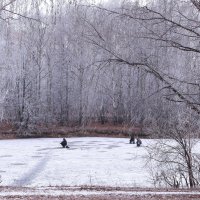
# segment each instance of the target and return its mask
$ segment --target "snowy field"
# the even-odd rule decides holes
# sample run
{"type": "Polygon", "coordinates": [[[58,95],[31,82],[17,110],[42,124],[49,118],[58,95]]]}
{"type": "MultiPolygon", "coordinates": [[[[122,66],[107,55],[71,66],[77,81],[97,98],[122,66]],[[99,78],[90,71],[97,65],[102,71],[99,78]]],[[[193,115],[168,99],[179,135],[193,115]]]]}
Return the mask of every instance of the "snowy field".
{"type": "Polygon", "coordinates": [[[0,140],[0,165],[1,185],[6,186],[28,186],[32,187],[37,186],[74,186],[87,185],[133,187],[152,187],[144,158],[147,152],[144,146],[145,146],[152,142],[151,140],[143,140],[143,146],[139,148],[132,144],[129,144],[129,139],[121,138],[102,138],[89,137],[85,138],[68,138],[68,144],[71,149],[64,149],[59,146],[62,139],[55,138],[51,139],[27,139],[5,140],[0,140]]]}

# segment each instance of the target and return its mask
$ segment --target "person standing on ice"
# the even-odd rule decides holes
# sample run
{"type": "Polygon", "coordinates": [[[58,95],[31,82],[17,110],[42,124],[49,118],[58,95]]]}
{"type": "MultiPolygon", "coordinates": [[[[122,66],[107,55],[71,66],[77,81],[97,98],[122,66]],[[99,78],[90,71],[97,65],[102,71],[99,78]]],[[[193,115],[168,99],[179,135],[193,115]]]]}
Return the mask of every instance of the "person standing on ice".
{"type": "Polygon", "coordinates": [[[134,133],[131,133],[130,142],[130,144],[135,144],[135,138],[134,133]]]}
{"type": "Polygon", "coordinates": [[[141,139],[138,137],[136,143],[138,148],[139,147],[140,147],[142,143],[141,139]]]}
{"type": "Polygon", "coordinates": [[[69,148],[67,145],[67,141],[64,137],[63,140],[60,144],[61,144],[63,148],[69,148]]]}

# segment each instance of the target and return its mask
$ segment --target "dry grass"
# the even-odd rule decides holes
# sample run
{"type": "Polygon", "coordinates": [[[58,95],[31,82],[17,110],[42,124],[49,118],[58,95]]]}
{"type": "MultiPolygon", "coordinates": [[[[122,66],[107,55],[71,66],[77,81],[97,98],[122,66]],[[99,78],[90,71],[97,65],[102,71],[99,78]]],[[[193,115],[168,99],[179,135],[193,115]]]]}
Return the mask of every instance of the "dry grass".
{"type": "Polygon", "coordinates": [[[77,195],[75,196],[59,196],[55,197],[51,196],[14,196],[0,197],[0,200],[19,200],[23,199],[28,200],[198,200],[200,199],[200,195],[147,195],[143,196],[137,195],[128,195],[130,196],[124,195],[97,195],[83,196],[77,195]]]}
{"type": "Polygon", "coordinates": [[[199,191],[197,190],[182,189],[178,190],[174,189],[169,189],[137,188],[123,188],[101,187],[96,187],[94,186],[90,188],[86,186],[81,187],[78,189],[62,186],[60,187],[50,187],[42,189],[26,188],[16,187],[0,187],[0,192],[6,192],[6,195],[4,197],[0,196],[0,200],[19,200],[23,199],[30,200],[199,200],[200,198],[199,191]],[[52,195],[40,195],[41,190],[48,194],[49,188],[51,191],[63,191],[67,193],[68,191],[74,192],[74,195],[62,195],[58,196],[52,195]],[[88,191],[87,195],[77,195],[74,191],[88,191]],[[90,191],[101,191],[102,193],[94,195],[95,194],[89,194],[90,191]],[[15,195],[17,196],[9,195],[13,192],[20,192],[17,194],[24,194],[22,195],[15,195]],[[33,192],[35,191],[37,195],[29,195],[29,192],[33,192]],[[126,193],[120,194],[114,193],[117,191],[122,191],[126,193]],[[110,194],[103,194],[107,191],[114,192],[110,194]],[[133,192],[131,194],[125,192],[133,192]]]}
{"type": "Polygon", "coordinates": [[[147,135],[143,133],[142,135],[140,127],[132,127],[125,125],[121,124],[115,125],[111,123],[102,124],[98,123],[92,123],[88,125],[83,127],[75,126],[71,127],[65,126],[61,126],[57,124],[55,124],[47,126],[43,125],[39,125],[35,127],[32,127],[32,129],[31,134],[26,136],[22,135],[17,135],[17,131],[13,125],[6,122],[2,122],[4,123],[0,123],[0,139],[10,139],[24,137],[77,137],[129,137],[130,133],[135,133],[135,135],[139,135],[142,137],[147,137],[147,135]]]}

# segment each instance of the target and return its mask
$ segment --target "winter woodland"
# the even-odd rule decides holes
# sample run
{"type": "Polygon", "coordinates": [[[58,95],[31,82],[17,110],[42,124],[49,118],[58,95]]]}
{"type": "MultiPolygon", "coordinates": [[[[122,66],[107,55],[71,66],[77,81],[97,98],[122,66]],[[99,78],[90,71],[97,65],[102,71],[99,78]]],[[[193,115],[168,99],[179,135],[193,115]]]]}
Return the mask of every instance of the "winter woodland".
{"type": "Polygon", "coordinates": [[[199,136],[200,96],[200,69],[199,65],[200,43],[200,0],[161,0],[143,1],[119,0],[103,2],[70,0],[0,0],[0,122],[8,122],[14,124],[21,134],[39,125],[57,124],[68,126],[74,124],[83,126],[93,122],[120,124],[137,125],[147,128],[153,137],[174,140],[176,144],[159,140],[155,147],[148,149],[150,162],[157,166],[158,171],[154,174],[157,181],[164,182],[173,187],[179,187],[183,186],[192,187],[199,185],[199,155],[192,152],[199,136]],[[168,164],[163,166],[163,162],[168,164]]]}

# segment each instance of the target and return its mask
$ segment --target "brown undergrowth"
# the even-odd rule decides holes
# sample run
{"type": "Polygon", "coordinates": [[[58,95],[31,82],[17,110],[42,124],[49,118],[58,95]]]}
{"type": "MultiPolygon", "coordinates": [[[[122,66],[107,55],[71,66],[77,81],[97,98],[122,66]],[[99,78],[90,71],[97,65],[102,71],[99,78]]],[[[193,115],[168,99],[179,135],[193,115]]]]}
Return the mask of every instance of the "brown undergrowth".
{"type": "Polygon", "coordinates": [[[46,137],[50,138],[55,137],[129,137],[129,135],[133,133],[137,136],[138,135],[141,137],[146,138],[149,136],[148,135],[145,131],[141,131],[141,127],[137,126],[129,126],[121,124],[119,124],[115,125],[111,123],[102,124],[98,123],[92,123],[88,125],[84,126],[61,126],[57,124],[51,125],[38,125],[34,127],[31,128],[29,134],[22,134],[18,133],[17,129],[13,125],[6,122],[2,123],[0,123],[0,139],[6,139],[27,138],[33,138],[46,137]]]}

